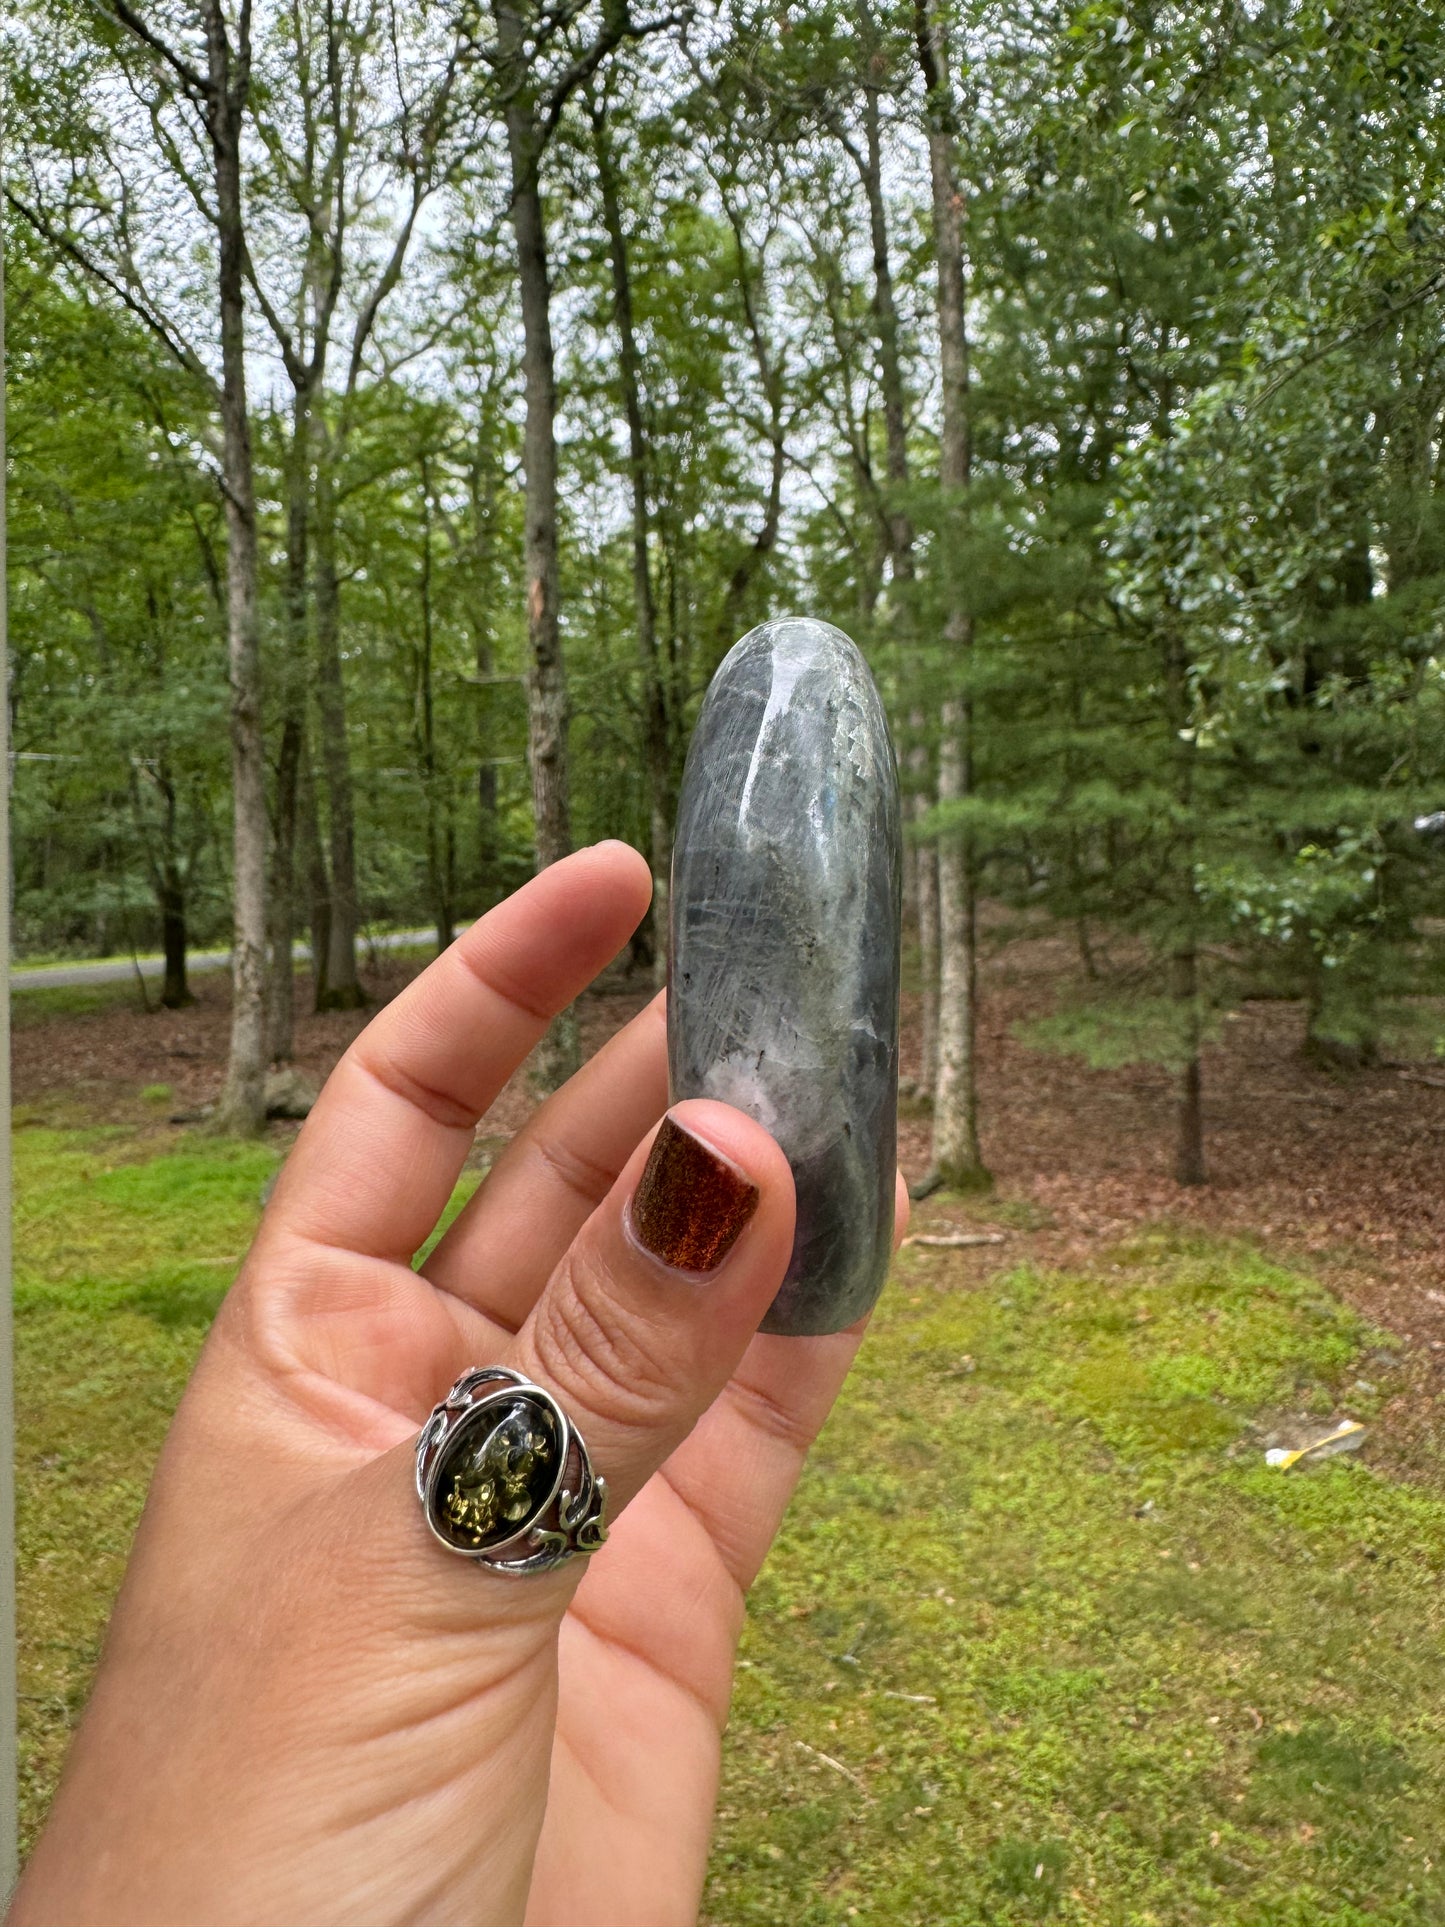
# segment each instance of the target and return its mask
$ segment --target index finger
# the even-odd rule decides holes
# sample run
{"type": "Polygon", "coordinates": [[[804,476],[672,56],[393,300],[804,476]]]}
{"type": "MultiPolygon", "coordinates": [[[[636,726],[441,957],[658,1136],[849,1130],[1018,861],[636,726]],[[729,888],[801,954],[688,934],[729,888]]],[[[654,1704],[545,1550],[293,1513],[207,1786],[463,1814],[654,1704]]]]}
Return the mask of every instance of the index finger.
{"type": "Polygon", "coordinates": [[[284,1168],[267,1213],[267,1228],[363,1253],[408,1261],[434,1228],[462,1168],[478,1120],[551,1022],[619,951],[646,911],[652,882],[646,862],[625,843],[607,841],[557,862],[472,926],[362,1031],[332,1072],[284,1168]]]}

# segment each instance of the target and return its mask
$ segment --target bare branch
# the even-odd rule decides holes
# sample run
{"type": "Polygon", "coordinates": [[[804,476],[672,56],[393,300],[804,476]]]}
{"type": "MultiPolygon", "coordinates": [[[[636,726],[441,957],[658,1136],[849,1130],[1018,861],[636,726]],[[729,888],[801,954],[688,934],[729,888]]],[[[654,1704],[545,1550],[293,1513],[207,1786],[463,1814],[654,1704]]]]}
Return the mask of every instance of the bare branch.
{"type": "Polygon", "coordinates": [[[212,95],[211,82],[153,31],[127,0],[89,0],[96,11],[117,24],[173,71],[192,98],[207,103],[212,95]]]}
{"type": "Polygon", "coordinates": [[[1445,268],[1437,268],[1421,285],[1404,297],[1297,359],[1294,364],[1271,380],[1249,407],[1249,413],[1262,407],[1289,382],[1338,351],[1364,338],[1438,293],[1445,292],[1445,268]]]}
{"type": "Polygon", "coordinates": [[[177,363],[206,386],[213,398],[220,394],[214,378],[194,349],[130,286],[97,260],[72,237],[55,228],[40,211],[7,187],[5,191],[6,201],[52,248],[110,291],[159,341],[177,363]]]}

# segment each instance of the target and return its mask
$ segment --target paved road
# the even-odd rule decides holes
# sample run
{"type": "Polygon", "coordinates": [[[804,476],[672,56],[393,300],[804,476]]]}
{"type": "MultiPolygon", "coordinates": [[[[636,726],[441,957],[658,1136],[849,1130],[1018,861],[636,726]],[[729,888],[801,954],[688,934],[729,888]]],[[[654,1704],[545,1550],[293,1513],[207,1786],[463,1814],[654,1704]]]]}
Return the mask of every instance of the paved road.
{"type": "MultiPolygon", "coordinates": [[[[9,979],[12,992],[48,988],[86,987],[134,980],[137,964],[130,960],[106,961],[29,968],[15,966],[9,979]]],[[[378,950],[389,950],[435,942],[435,930],[426,929],[381,935],[365,941],[378,950]]],[[[230,951],[213,950],[188,953],[188,969],[193,973],[230,968],[230,951]]],[[[138,963],[140,973],[147,981],[164,977],[164,961],[158,957],[141,957],[138,963]]],[[[299,943],[294,951],[298,962],[310,962],[310,947],[299,943]]]]}

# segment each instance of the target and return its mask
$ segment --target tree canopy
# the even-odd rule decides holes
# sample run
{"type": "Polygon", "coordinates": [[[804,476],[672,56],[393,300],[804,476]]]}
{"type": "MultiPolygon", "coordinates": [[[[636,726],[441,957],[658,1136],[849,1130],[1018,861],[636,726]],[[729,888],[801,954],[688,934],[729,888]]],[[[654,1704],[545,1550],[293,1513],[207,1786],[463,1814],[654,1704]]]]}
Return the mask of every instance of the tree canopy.
{"type": "Polygon", "coordinates": [[[6,34],[7,84],[27,135],[7,152],[17,937],[34,952],[166,943],[168,1000],[183,1000],[185,942],[244,927],[269,956],[264,1018],[232,1050],[289,1049],[292,933],[310,932],[321,998],[362,998],[356,935],[366,924],[427,922],[439,941],[573,841],[620,834],[647,851],[664,894],[675,791],[695,706],[724,651],[756,619],[805,610],[848,627],[869,654],[891,711],[911,808],[910,876],[943,1175],[984,1179],[970,1091],[977,903],[1066,923],[1080,947],[1080,995],[1036,1030],[1040,1046],[1177,1068],[1182,1180],[1204,1177],[1199,1048],[1230,1003],[1252,993],[1305,998],[1312,1050],[1359,1062],[1440,983],[1445,880],[1445,681],[1443,38],[1424,13],[1293,0],[1205,6],[1086,0],[1063,6],[722,1],[652,14],[614,0],[391,9],[199,0],[19,0],[6,34]]]}

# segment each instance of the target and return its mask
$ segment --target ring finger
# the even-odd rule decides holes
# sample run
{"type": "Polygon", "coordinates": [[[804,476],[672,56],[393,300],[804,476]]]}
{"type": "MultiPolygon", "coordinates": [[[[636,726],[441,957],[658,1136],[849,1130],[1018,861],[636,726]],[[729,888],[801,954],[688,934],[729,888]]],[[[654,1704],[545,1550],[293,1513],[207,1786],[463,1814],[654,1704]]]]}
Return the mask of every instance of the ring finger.
{"type": "Polygon", "coordinates": [[[431,1283],[472,1305],[509,1332],[515,1332],[531,1311],[541,1289],[587,1219],[606,1196],[642,1138],[662,1114],[667,1102],[665,995],[659,994],[531,1117],[503,1151],[484,1182],[429,1257],[423,1272],[431,1283]]]}

